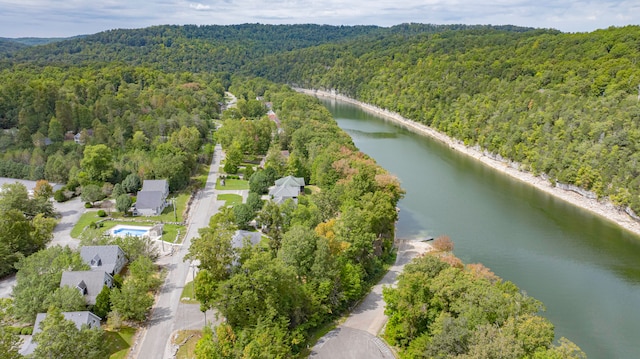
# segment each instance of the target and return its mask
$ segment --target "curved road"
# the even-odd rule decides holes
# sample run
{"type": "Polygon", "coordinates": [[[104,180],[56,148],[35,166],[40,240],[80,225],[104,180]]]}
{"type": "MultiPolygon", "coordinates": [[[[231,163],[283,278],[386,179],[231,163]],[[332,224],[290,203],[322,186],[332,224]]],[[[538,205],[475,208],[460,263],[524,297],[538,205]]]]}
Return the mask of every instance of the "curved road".
{"type": "MultiPolygon", "coordinates": [[[[170,339],[173,332],[180,329],[202,328],[204,324],[204,314],[198,310],[199,306],[180,303],[180,296],[185,284],[193,275],[191,263],[182,260],[188,251],[192,238],[198,237],[198,229],[208,226],[210,217],[217,212],[222,202],[217,203],[215,187],[222,153],[220,145],[216,145],[205,188],[200,191],[194,201],[190,212],[187,232],[183,243],[172,256],[162,258],[158,262],[164,266],[168,272],[150,316],[146,330],[140,336],[140,343],[136,344],[129,354],[130,358],[152,359],[173,358],[173,350],[170,339]]],[[[207,321],[211,322],[215,317],[211,312],[207,312],[207,321]]]]}
{"type": "Polygon", "coordinates": [[[313,348],[309,357],[316,359],[358,359],[362,358],[375,359],[395,359],[394,355],[390,348],[377,336],[384,326],[387,319],[384,313],[384,301],[382,297],[382,290],[384,286],[393,286],[405,265],[421,253],[428,251],[429,245],[423,242],[406,240],[399,240],[397,256],[395,263],[379,283],[374,286],[371,291],[365,298],[352,312],[344,323],[321,338],[313,348]]]}

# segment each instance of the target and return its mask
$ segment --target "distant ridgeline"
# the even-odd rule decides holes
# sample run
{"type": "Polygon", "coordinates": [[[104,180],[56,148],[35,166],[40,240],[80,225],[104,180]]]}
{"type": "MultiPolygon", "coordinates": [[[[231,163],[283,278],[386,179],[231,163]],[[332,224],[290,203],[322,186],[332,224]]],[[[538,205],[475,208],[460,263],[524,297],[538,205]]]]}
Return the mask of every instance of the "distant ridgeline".
{"type": "MultiPolygon", "coordinates": [[[[102,66],[115,62],[154,68],[172,72],[227,72],[220,77],[228,87],[228,73],[265,77],[273,81],[311,88],[333,89],[348,96],[397,112],[406,117],[433,127],[470,145],[478,145],[491,152],[521,164],[522,168],[537,174],[546,173],[551,180],[573,185],[610,199],[614,204],[640,212],[640,111],[638,94],[640,82],[639,26],[632,26],[572,34],[552,30],[514,27],[404,24],[388,28],[369,26],[273,25],[245,24],[230,26],[159,26],[142,29],[109,31],[74,39],[13,51],[10,59],[0,60],[0,67],[14,72],[25,67],[56,66],[102,66]]],[[[4,87],[0,93],[0,123],[15,123],[20,109],[3,100],[8,96],[21,96],[4,87]]],[[[0,74],[2,81],[9,71],[0,74]]]]}

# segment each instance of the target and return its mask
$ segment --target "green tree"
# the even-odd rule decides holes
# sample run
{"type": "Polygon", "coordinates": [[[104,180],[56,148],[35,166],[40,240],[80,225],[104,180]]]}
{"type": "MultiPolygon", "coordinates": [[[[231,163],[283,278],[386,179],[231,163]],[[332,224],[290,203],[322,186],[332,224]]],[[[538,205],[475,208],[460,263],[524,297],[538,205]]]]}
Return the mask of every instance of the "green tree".
{"type": "Polygon", "coordinates": [[[9,330],[8,328],[13,319],[12,316],[12,301],[8,298],[0,298],[0,352],[3,356],[3,358],[10,359],[18,359],[23,357],[19,353],[21,340],[20,340],[19,336],[9,330]]]}
{"type": "Polygon", "coordinates": [[[112,197],[117,199],[120,195],[126,194],[126,192],[123,187],[122,184],[118,183],[116,185],[115,183],[111,196],[112,194],[112,197]]]}
{"type": "Polygon", "coordinates": [[[121,185],[123,190],[127,193],[133,193],[139,191],[142,186],[142,182],[140,178],[137,174],[131,173],[133,174],[129,174],[122,182],[121,185]]]}
{"type": "Polygon", "coordinates": [[[37,358],[73,358],[78,357],[92,359],[102,359],[107,355],[104,343],[104,334],[101,328],[89,328],[85,326],[79,330],[73,321],[66,320],[59,309],[52,307],[47,312],[47,316],[40,324],[42,331],[34,335],[33,339],[37,344],[33,356],[37,358]]]}
{"type": "Polygon", "coordinates": [[[37,197],[42,198],[47,200],[53,196],[53,188],[49,182],[45,180],[41,180],[37,181],[35,186],[33,192],[34,197],[37,197]]]}
{"type": "Polygon", "coordinates": [[[299,277],[304,278],[310,276],[314,263],[316,247],[319,236],[311,229],[300,226],[293,226],[290,230],[283,235],[281,246],[278,252],[278,257],[285,263],[295,268],[299,277]]]}
{"type": "Polygon", "coordinates": [[[224,280],[228,278],[230,273],[229,269],[233,262],[235,257],[231,241],[234,231],[229,225],[224,223],[217,224],[213,223],[208,227],[199,230],[200,236],[192,240],[192,243],[184,260],[197,260],[200,262],[199,266],[200,270],[208,270],[208,277],[216,281],[224,280]]]}
{"type": "Polygon", "coordinates": [[[112,152],[110,148],[103,144],[99,144],[94,146],[89,145],[85,147],[83,157],[81,161],[81,168],[86,173],[89,180],[92,181],[104,182],[109,180],[113,174],[114,169],[112,159],[112,152]]]}
{"type": "Polygon", "coordinates": [[[47,307],[55,307],[65,312],[86,310],[86,303],[85,299],[75,287],[64,286],[56,289],[45,301],[44,305],[47,307]]]}
{"type": "Polygon", "coordinates": [[[149,257],[145,256],[140,256],[129,264],[129,280],[135,283],[135,285],[148,290],[155,290],[160,286],[161,280],[156,275],[157,271],[155,265],[149,257]]]}
{"type": "Polygon", "coordinates": [[[255,193],[259,195],[266,193],[268,189],[273,183],[269,178],[266,172],[259,170],[252,175],[249,179],[249,187],[251,193],[255,193]]]}
{"type": "Polygon", "coordinates": [[[81,199],[86,202],[90,202],[92,205],[96,202],[101,200],[105,198],[104,194],[99,186],[93,184],[83,185],[82,188],[81,199]]]}
{"type": "Polygon", "coordinates": [[[128,212],[132,204],[132,201],[130,196],[126,194],[122,194],[116,198],[116,209],[120,212],[124,213],[128,212]]]}
{"type": "Polygon", "coordinates": [[[132,280],[125,280],[125,281],[121,288],[113,288],[110,297],[112,305],[112,310],[118,313],[126,320],[131,320],[142,321],[146,319],[146,315],[153,305],[154,299],[147,289],[132,280]]]}
{"type": "Polygon", "coordinates": [[[96,304],[92,307],[92,312],[103,320],[107,318],[108,315],[111,310],[111,299],[110,301],[111,290],[108,286],[104,285],[100,293],[96,297],[96,304]]]}
{"type": "Polygon", "coordinates": [[[61,123],[54,117],[52,117],[49,123],[48,130],[48,136],[52,142],[62,142],[64,139],[64,129],[61,123]]]}
{"type": "Polygon", "coordinates": [[[197,153],[201,145],[201,135],[199,131],[196,127],[190,127],[182,126],[180,130],[172,133],[170,140],[171,144],[176,147],[187,153],[197,153]]]}
{"type": "Polygon", "coordinates": [[[231,174],[236,174],[241,164],[244,157],[241,147],[239,143],[234,141],[231,146],[227,149],[225,159],[224,172],[231,174]]]}
{"type": "Polygon", "coordinates": [[[38,214],[31,220],[18,210],[11,210],[7,211],[0,211],[0,276],[8,274],[14,271],[14,264],[22,258],[28,256],[44,247],[52,238],[55,225],[55,220],[50,218],[45,218],[42,214],[38,214]]]}
{"type": "Polygon", "coordinates": [[[234,213],[235,223],[238,228],[243,230],[247,230],[251,228],[249,222],[254,219],[255,213],[249,205],[244,203],[234,205],[233,209],[234,213]]]}
{"type": "Polygon", "coordinates": [[[250,192],[248,195],[246,203],[251,209],[254,213],[259,211],[263,206],[264,201],[262,200],[260,195],[256,192],[250,192]]]}
{"type": "Polygon", "coordinates": [[[45,304],[50,296],[58,289],[63,271],[84,270],[89,269],[87,265],[83,262],[78,253],[67,247],[54,246],[37,252],[30,256],[22,259],[15,265],[18,270],[16,277],[17,281],[13,291],[15,316],[19,319],[26,321],[33,321],[37,313],[46,311],[47,307],[45,304]]]}

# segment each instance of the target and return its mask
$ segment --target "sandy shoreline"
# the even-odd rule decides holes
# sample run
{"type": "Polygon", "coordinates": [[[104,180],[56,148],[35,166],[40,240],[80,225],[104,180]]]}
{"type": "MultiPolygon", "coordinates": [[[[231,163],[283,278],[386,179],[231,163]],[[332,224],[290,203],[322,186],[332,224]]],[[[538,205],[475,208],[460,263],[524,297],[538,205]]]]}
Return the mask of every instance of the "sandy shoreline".
{"type": "Polygon", "coordinates": [[[602,201],[585,197],[575,192],[552,186],[548,180],[513,167],[510,163],[494,159],[486,155],[481,151],[475,148],[465,146],[462,142],[453,139],[444,134],[424,125],[412,121],[392,112],[331,92],[325,91],[294,88],[299,92],[319,97],[331,98],[359,106],[364,110],[383,117],[417,133],[437,140],[447,145],[454,150],[471,157],[492,168],[508,175],[520,181],[535,187],[562,200],[589,211],[618,225],[640,236],[640,224],[623,211],[618,209],[608,201],[602,201]]]}

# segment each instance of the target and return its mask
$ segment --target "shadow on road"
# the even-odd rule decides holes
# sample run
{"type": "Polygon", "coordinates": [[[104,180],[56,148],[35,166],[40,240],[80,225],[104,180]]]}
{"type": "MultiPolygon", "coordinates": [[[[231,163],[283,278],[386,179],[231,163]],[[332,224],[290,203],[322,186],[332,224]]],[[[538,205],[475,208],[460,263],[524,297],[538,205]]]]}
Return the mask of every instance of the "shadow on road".
{"type": "Polygon", "coordinates": [[[158,307],[153,310],[152,317],[148,322],[148,325],[154,325],[172,319],[171,310],[170,308],[166,307],[158,307]]]}
{"type": "Polygon", "coordinates": [[[64,217],[66,216],[70,216],[78,213],[78,211],[76,210],[67,210],[69,211],[59,212],[60,216],[64,217]]]}

